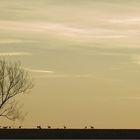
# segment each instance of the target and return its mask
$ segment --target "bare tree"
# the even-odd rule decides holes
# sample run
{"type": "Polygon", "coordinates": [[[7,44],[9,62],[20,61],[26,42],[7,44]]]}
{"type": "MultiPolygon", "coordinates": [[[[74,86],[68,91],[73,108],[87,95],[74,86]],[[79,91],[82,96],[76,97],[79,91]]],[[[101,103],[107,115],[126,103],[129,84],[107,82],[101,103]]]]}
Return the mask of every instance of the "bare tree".
{"type": "Polygon", "coordinates": [[[29,91],[33,86],[32,81],[29,76],[28,72],[22,68],[20,62],[14,62],[6,61],[5,59],[1,59],[0,62],[0,117],[4,117],[10,120],[23,119],[23,115],[22,117],[21,112],[20,107],[18,107],[17,102],[14,100],[17,95],[25,93],[29,91]]]}

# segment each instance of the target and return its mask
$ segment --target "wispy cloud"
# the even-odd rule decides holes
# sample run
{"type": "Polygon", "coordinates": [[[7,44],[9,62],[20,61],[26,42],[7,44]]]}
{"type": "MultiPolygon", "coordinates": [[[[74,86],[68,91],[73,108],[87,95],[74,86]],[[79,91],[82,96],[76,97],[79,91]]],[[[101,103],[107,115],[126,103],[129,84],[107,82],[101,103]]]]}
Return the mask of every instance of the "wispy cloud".
{"type": "Polygon", "coordinates": [[[24,55],[22,56],[27,55],[32,55],[32,53],[28,52],[2,52],[1,51],[0,56],[21,56],[24,55]]]}
{"type": "Polygon", "coordinates": [[[54,74],[56,72],[48,70],[36,69],[24,68],[31,72],[36,73],[43,73],[54,74]]]}
{"type": "Polygon", "coordinates": [[[96,74],[68,74],[70,73],[66,74],[52,73],[45,73],[47,74],[42,74],[34,75],[34,78],[40,79],[41,77],[41,79],[44,78],[68,78],[81,79],[92,78],[96,80],[96,79],[101,80],[115,82],[121,82],[124,80],[118,79],[110,78],[102,76],[103,75],[98,74],[94,75],[96,74]]]}
{"type": "Polygon", "coordinates": [[[134,100],[140,100],[140,97],[138,96],[130,96],[128,97],[121,97],[121,99],[134,100]]]}
{"type": "Polygon", "coordinates": [[[83,78],[81,79],[89,78],[100,79],[100,76],[99,78],[96,74],[96,76],[92,74],[61,74],[57,73],[51,74],[47,73],[49,74],[35,75],[34,78],[79,78],[77,79],[83,78]]]}
{"type": "Polygon", "coordinates": [[[109,20],[108,21],[112,22],[110,23],[121,24],[139,24],[140,20],[140,17],[126,17],[128,18],[123,18],[113,19],[113,18],[109,20]]]}
{"type": "Polygon", "coordinates": [[[55,78],[89,78],[94,76],[91,74],[54,74],[52,75],[39,75],[34,77],[37,78],[48,78],[46,77],[55,78]]]}
{"type": "Polygon", "coordinates": [[[5,44],[18,43],[22,43],[23,41],[24,40],[16,39],[0,39],[0,44],[5,44]]]}
{"type": "Polygon", "coordinates": [[[83,29],[71,27],[64,24],[57,23],[43,22],[33,21],[35,22],[26,22],[12,21],[0,20],[0,26],[1,24],[0,29],[8,30],[19,31],[27,32],[25,31],[44,32],[49,30],[53,31],[52,30],[57,32],[58,31],[64,32],[75,33],[82,33],[84,30],[83,29]]]}
{"type": "Polygon", "coordinates": [[[131,55],[131,58],[130,56],[132,63],[139,64],[140,66],[140,55],[131,55]]]}
{"type": "Polygon", "coordinates": [[[56,78],[68,78],[69,76],[70,75],[60,74],[54,74],[52,75],[35,75],[34,78],[42,78],[40,79],[45,78],[49,78],[47,77],[56,78]]]}
{"type": "Polygon", "coordinates": [[[122,32],[118,31],[114,29],[100,28],[94,27],[83,27],[71,26],[67,24],[61,23],[42,22],[35,21],[33,22],[28,22],[10,21],[0,20],[0,29],[5,30],[25,32],[31,32],[46,33],[50,33],[55,36],[57,35],[65,37],[70,37],[74,39],[78,39],[81,40],[86,39],[87,41],[91,41],[94,39],[115,39],[124,38],[128,36],[122,32]]]}

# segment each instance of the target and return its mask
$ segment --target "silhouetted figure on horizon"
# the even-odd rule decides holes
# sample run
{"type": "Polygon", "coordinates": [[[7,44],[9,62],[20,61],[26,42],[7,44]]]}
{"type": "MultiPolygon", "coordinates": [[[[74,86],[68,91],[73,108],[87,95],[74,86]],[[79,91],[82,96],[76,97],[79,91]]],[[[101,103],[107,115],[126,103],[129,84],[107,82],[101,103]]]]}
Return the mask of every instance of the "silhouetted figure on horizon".
{"type": "Polygon", "coordinates": [[[19,126],[19,129],[23,128],[21,127],[23,126],[19,126]]]}
{"type": "Polygon", "coordinates": [[[51,126],[48,126],[48,129],[51,129],[51,126]]]}
{"type": "Polygon", "coordinates": [[[87,126],[85,126],[85,129],[87,129],[87,126]]]}
{"type": "Polygon", "coordinates": [[[3,126],[3,129],[7,129],[9,127],[7,126],[3,126]]]}
{"type": "Polygon", "coordinates": [[[37,126],[38,129],[42,129],[41,128],[40,124],[39,126],[37,126]]]}
{"type": "Polygon", "coordinates": [[[66,129],[66,126],[64,126],[64,129],[66,129]]]}
{"type": "Polygon", "coordinates": [[[92,126],[89,128],[94,129],[94,127],[92,126]]]}

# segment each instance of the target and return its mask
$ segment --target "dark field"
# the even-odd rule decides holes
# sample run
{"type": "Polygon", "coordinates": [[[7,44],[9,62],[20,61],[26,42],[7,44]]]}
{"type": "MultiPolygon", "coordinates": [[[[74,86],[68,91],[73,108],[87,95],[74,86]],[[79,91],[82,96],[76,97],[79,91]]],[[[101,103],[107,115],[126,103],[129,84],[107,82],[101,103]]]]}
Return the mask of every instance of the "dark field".
{"type": "Polygon", "coordinates": [[[41,138],[55,139],[91,139],[105,139],[103,138],[110,139],[117,139],[121,138],[140,139],[140,129],[0,129],[0,138],[7,139],[11,138],[12,139],[16,139],[14,138],[21,139],[37,139],[41,138]]]}

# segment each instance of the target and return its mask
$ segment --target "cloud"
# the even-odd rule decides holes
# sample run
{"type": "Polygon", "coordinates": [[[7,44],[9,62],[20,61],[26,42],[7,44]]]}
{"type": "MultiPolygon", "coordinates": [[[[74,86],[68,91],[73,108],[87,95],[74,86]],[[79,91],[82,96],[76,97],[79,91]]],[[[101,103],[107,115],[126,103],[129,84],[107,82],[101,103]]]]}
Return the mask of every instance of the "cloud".
{"type": "Polygon", "coordinates": [[[34,78],[40,79],[41,77],[41,79],[44,78],[69,78],[80,79],[91,78],[95,79],[108,81],[115,82],[121,82],[124,80],[112,78],[107,78],[99,74],[94,75],[92,74],[61,74],[57,73],[59,74],[55,73],[47,73],[49,74],[35,75],[34,74],[34,78]]]}
{"type": "Polygon", "coordinates": [[[49,30],[54,31],[68,32],[71,33],[82,33],[83,31],[83,29],[71,27],[63,24],[58,23],[42,22],[35,21],[33,22],[26,22],[12,21],[6,20],[8,21],[4,20],[0,20],[0,29],[9,30],[17,31],[21,31],[26,32],[26,31],[39,32],[44,32],[49,30]]]}
{"type": "Polygon", "coordinates": [[[140,55],[133,55],[129,58],[131,58],[132,63],[136,64],[140,64],[140,55]]]}
{"type": "Polygon", "coordinates": [[[50,75],[39,75],[34,77],[37,78],[49,78],[47,77],[54,78],[91,78],[94,76],[91,74],[54,74],[50,75]]]}
{"type": "MultiPolygon", "coordinates": [[[[35,21],[33,22],[27,22],[12,21],[0,20],[0,29],[4,30],[20,32],[33,32],[50,34],[54,36],[59,36],[67,37],[69,40],[69,37],[76,40],[77,39],[82,41],[84,40],[89,41],[93,41],[93,39],[115,39],[124,38],[128,36],[122,32],[120,32],[114,29],[100,28],[94,27],[83,27],[71,26],[67,24],[61,23],[42,22],[35,21]]],[[[14,43],[14,40],[11,40],[11,42],[13,41],[14,43]]],[[[7,41],[8,43],[8,40],[7,41]]],[[[16,43],[16,40],[15,41],[16,43]]],[[[18,43],[18,40],[17,41],[18,43]]]]}
{"type": "Polygon", "coordinates": [[[31,72],[36,73],[43,73],[54,74],[56,72],[48,70],[36,69],[24,68],[31,72]]]}
{"type": "Polygon", "coordinates": [[[140,100],[140,97],[136,96],[132,96],[128,97],[121,97],[121,99],[125,99],[132,100],[140,100]]]}
{"type": "Polygon", "coordinates": [[[22,56],[27,55],[32,55],[32,53],[28,52],[2,52],[1,51],[0,56],[21,56],[24,55],[22,56]]]}
{"type": "Polygon", "coordinates": [[[109,22],[117,24],[139,24],[140,20],[140,17],[127,17],[127,18],[113,19],[108,20],[109,22]]]}
{"type": "Polygon", "coordinates": [[[18,43],[22,43],[23,41],[24,40],[16,39],[1,39],[0,42],[0,44],[5,44],[18,43]]]}
{"type": "Polygon", "coordinates": [[[71,77],[69,75],[61,74],[55,74],[51,75],[35,75],[34,78],[49,78],[47,77],[56,78],[66,78],[71,77]]]}

